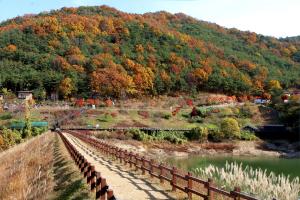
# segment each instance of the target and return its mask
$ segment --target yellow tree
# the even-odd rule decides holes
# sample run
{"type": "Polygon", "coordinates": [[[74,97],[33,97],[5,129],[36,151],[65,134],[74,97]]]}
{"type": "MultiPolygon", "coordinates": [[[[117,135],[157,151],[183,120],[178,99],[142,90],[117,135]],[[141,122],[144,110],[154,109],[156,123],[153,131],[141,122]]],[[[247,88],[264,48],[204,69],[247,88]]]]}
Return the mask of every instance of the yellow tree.
{"type": "Polygon", "coordinates": [[[270,80],[268,85],[270,90],[277,89],[282,89],[282,88],[279,81],[277,80],[270,80]]]}
{"type": "Polygon", "coordinates": [[[65,78],[61,81],[61,82],[59,86],[59,90],[62,95],[63,95],[64,99],[65,99],[69,98],[72,93],[74,90],[75,89],[72,79],[68,77],[67,77],[65,78]]]}

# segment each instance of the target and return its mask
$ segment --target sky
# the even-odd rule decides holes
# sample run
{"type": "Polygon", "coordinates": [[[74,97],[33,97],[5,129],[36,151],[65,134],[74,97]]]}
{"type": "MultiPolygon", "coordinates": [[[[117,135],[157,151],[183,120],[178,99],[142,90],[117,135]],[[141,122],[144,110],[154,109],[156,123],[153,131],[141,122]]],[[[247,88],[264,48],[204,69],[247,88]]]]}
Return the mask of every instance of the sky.
{"type": "Polygon", "coordinates": [[[228,28],[236,28],[245,31],[250,31],[265,35],[277,37],[295,36],[300,34],[300,28],[299,24],[300,14],[300,0],[0,0],[0,22],[17,16],[21,16],[25,14],[36,14],[44,11],[48,11],[65,7],[91,6],[102,5],[107,5],[118,9],[125,12],[136,13],[154,12],[164,10],[173,13],[181,12],[198,19],[215,23],[228,28]]]}

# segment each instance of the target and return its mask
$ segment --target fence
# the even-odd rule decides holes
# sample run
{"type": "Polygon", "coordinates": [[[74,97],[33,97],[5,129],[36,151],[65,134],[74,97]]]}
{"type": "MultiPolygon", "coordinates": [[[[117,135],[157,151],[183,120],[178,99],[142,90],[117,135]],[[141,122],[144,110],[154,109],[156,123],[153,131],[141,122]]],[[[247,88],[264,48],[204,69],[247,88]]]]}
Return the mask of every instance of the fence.
{"type": "Polygon", "coordinates": [[[213,179],[208,179],[208,181],[205,181],[193,176],[190,172],[188,173],[180,170],[175,167],[170,167],[162,163],[157,163],[152,159],[148,159],[144,156],[141,156],[132,152],[122,149],[98,140],[92,138],[90,134],[83,134],[76,132],[72,131],[68,131],[69,133],[85,142],[89,144],[98,150],[109,156],[112,156],[119,160],[119,161],[141,170],[142,174],[146,174],[146,171],[153,177],[160,179],[161,184],[165,181],[169,182],[172,187],[172,191],[180,190],[187,194],[189,200],[191,200],[193,195],[200,197],[206,200],[214,200],[218,198],[226,199],[243,200],[241,199],[250,200],[259,200],[241,192],[241,188],[235,186],[233,191],[226,191],[222,189],[217,188],[214,184],[213,179]]]}
{"type": "Polygon", "coordinates": [[[116,200],[116,199],[113,193],[113,190],[109,189],[109,187],[106,182],[106,178],[102,177],[100,172],[95,171],[95,167],[90,164],[75,148],[65,137],[61,132],[58,132],[64,143],[71,156],[83,174],[86,179],[88,185],[89,183],[90,187],[90,188],[92,192],[95,192],[96,199],[105,200],[116,200]]]}
{"type": "Polygon", "coordinates": [[[161,128],[143,127],[118,127],[104,128],[100,128],[84,126],[63,126],[62,125],[61,130],[81,130],[102,131],[126,131],[134,129],[139,129],[139,130],[147,132],[147,131],[151,132],[156,131],[171,131],[186,132],[191,131],[191,129],[187,129],[165,128],[161,128]]]}

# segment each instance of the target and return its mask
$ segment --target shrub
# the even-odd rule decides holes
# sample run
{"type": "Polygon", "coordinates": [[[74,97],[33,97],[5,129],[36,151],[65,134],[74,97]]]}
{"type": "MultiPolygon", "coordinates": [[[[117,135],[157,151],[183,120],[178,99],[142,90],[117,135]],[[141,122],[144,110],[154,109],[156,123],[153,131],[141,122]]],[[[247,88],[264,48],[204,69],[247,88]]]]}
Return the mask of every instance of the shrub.
{"type": "Polygon", "coordinates": [[[181,116],[185,118],[190,118],[190,113],[182,113],[182,115],[181,116]]]}
{"type": "Polygon", "coordinates": [[[169,120],[171,118],[171,114],[167,113],[163,115],[163,118],[167,120],[169,120]]]}
{"type": "Polygon", "coordinates": [[[18,130],[13,130],[4,128],[2,131],[1,138],[2,138],[2,142],[1,142],[2,144],[1,149],[7,149],[12,146],[21,142],[22,138],[20,132],[16,131],[18,130]]]}
{"type": "Polygon", "coordinates": [[[219,127],[215,127],[213,128],[209,128],[208,131],[208,139],[210,139],[214,141],[218,142],[224,139],[224,134],[220,131],[219,127]]]}
{"type": "Polygon", "coordinates": [[[11,113],[5,113],[0,116],[0,120],[5,120],[12,119],[12,117],[11,113]]]}
{"type": "Polygon", "coordinates": [[[253,113],[251,105],[247,104],[246,104],[240,108],[238,116],[240,117],[247,118],[251,118],[253,115],[253,113]]]}
{"type": "Polygon", "coordinates": [[[231,108],[224,108],[222,109],[221,110],[220,114],[222,117],[226,117],[234,115],[233,114],[233,112],[231,108]]]}
{"type": "Polygon", "coordinates": [[[204,118],[207,117],[207,116],[209,113],[207,109],[203,108],[199,107],[201,108],[197,108],[198,117],[199,116],[204,118]]]}
{"type": "Polygon", "coordinates": [[[32,135],[35,136],[39,135],[45,132],[45,130],[46,132],[48,128],[46,127],[34,127],[32,130],[32,135]]]}
{"type": "Polygon", "coordinates": [[[182,132],[170,131],[160,131],[153,133],[152,137],[154,139],[152,140],[156,140],[160,141],[165,140],[175,144],[181,144],[185,142],[186,141],[185,138],[184,134],[180,133],[182,132]]]}
{"type": "Polygon", "coordinates": [[[253,132],[246,130],[242,130],[241,133],[240,139],[250,141],[256,140],[257,138],[253,132]]]}
{"type": "Polygon", "coordinates": [[[149,112],[147,111],[138,111],[138,114],[141,116],[146,119],[149,118],[149,112]]]}
{"type": "Polygon", "coordinates": [[[112,118],[111,114],[106,113],[100,117],[97,118],[98,121],[103,122],[109,122],[113,120],[113,116],[112,118]]]}
{"type": "Polygon", "coordinates": [[[143,141],[147,141],[152,139],[151,136],[148,135],[142,131],[138,129],[132,129],[128,132],[130,132],[131,135],[132,133],[132,137],[134,140],[143,141]]]}
{"type": "Polygon", "coordinates": [[[199,116],[194,116],[196,117],[192,117],[188,119],[188,122],[191,123],[202,123],[203,121],[203,119],[199,116]]]}
{"type": "Polygon", "coordinates": [[[224,135],[225,138],[230,139],[236,138],[240,138],[241,134],[240,135],[240,130],[239,125],[236,119],[232,118],[224,118],[221,124],[221,131],[224,135]]]}
{"type": "Polygon", "coordinates": [[[185,133],[185,136],[190,140],[198,140],[202,141],[206,140],[208,135],[208,131],[207,127],[199,126],[201,127],[198,127],[191,129],[191,131],[185,133]]]}

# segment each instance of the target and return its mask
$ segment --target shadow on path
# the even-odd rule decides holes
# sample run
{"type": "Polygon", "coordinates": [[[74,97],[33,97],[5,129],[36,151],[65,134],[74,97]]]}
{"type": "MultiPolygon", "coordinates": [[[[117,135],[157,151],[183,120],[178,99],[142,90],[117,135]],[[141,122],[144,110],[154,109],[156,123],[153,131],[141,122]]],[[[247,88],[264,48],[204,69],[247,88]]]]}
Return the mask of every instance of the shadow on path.
{"type": "MultiPolygon", "coordinates": [[[[91,157],[97,162],[104,166],[111,171],[112,171],[117,174],[121,177],[128,180],[129,182],[137,188],[137,190],[141,190],[145,192],[146,193],[148,197],[147,199],[151,199],[155,200],[162,199],[174,199],[174,197],[170,196],[168,192],[171,192],[171,190],[160,189],[158,183],[153,183],[153,179],[149,177],[142,175],[141,174],[138,170],[128,168],[128,165],[122,164],[118,162],[114,159],[109,157],[103,157],[99,151],[97,151],[97,153],[90,147],[82,141],[78,141],[79,139],[74,137],[74,136],[69,135],[70,136],[69,138],[73,141],[75,145],[81,149],[87,154],[91,157]],[[157,194],[161,194],[158,196],[162,196],[165,198],[159,198],[158,199],[157,194]]],[[[117,190],[116,193],[117,195],[117,190]]]]}
{"type": "Polygon", "coordinates": [[[54,193],[50,194],[48,199],[53,199],[61,200],[72,199],[81,200],[92,199],[88,189],[84,182],[80,173],[73,162],[66,149],[63,145],[61,139],[56,136],[54,147],[54,167],[53,165],[54,173],[54,180],[55,184],[54,189],[54,193]]]}

